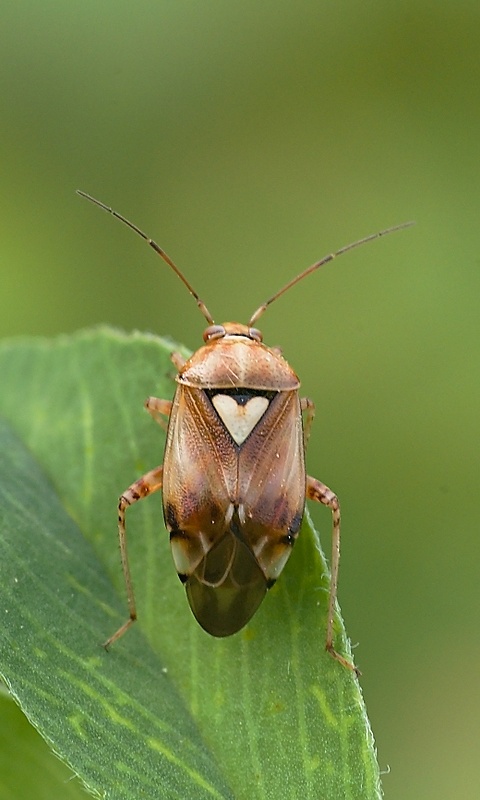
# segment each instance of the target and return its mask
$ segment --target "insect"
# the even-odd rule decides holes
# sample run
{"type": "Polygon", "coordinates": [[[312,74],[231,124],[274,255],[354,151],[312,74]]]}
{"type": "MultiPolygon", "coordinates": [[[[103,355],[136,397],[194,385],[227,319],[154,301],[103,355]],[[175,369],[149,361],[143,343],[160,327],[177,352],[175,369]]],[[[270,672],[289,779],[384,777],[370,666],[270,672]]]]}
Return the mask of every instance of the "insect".
{"type": "Polygon", "coordinates": [[[300,381],[277,347],[265,346],[261,333],[254,325],[270,304],[305,277],[338,256],[362,244],[413,224],[405,223],[371,235],[346,246],[311,265],[275,293],[253,313],[247,325],[229,322],[217,325],[203,301],[164,250],[122,215],[82,191],[77,193],[107,211],[141,236],[181,279],[209,324],[203,335],[204,344],[187,361],[173,353],[177,387],[173,401],[149,397],[144,405],[153,418],[168,429],[163,464],[146,473],[125,490],[118,501],[118,529],[122,562],[129,607],[129,619],[104,643],[107,648],[122,636],[138,617],[127,554],[125,512],[130,505],[162,489],[163,511],[176,570],[186,589],[188,601],[200,626],[212,636],[223,637],[236,633],[246,625],[284,568],[300,530],[306,498],[329,507],[333,519],[331,576],[325,648],[343,665],[355,671],[353,664],[334,649],[333,638],[340,549],[340,507],[337,495],[323,483],[305,473],[305,448],[316,409],[312,401],[299,395],[300,381]]]}

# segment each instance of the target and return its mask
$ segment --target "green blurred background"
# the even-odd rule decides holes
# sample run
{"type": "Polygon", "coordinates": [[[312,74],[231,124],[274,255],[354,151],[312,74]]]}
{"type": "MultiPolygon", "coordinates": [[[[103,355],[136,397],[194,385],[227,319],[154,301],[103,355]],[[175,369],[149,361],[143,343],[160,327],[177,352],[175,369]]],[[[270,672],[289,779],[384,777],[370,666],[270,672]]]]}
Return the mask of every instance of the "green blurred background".
{"type": "Polygon", "coordinates": [[[387,800],[479,798],[479,594],[477,573],[480,550],[478,503],[480,275],[480,5],[476,2],[242,2],[33,2],[2,4],[0,35],[0,136],[1,144],[0,335],[55,334],[101,323],[168,334],[195,349],[205,322],[177,278],[134,235],[74,194],[80,187],[115,207],[158,240],[185,272],[217,320],[246,319],[262,301],[296,273],[331,250],[381,228],[413,218],[418,226],[356,251],[306,280],[271,308],[261,323],[267,343],[280,344],[318,408],[308,455],[309,471],[335,489],[342,500],[344,528],[339,598],[363,674],[362,683],[376,741],[387,800]]]}

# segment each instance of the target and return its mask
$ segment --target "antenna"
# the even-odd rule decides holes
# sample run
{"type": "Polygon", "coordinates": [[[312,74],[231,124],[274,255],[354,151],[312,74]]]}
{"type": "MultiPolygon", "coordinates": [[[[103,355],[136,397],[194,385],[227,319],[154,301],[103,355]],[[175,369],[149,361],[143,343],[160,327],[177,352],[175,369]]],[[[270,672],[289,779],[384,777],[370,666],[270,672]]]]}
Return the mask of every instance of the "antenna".
{"type": "Polygon", "coordinates": [[[184,284],[195,300],[199,309],[209,324],[214,324],[213,318],[204,303],[180,270],[164,250],[153,240],[134,224],[110,207],[109,207],[81,190],[76,190],[77,194],[83,197],[112,215],[114,217],[119,220],[145,240],[150,247],[170,266],[184,284]]]}
{"type": "Polygon", "coordinates": [[[386,229],[363,238],[341,248],[335,252],[327,255],[307,268],[291,280],[266,301],[257,309],[250,319],[248,326],[252,326],[265,311],[271,303],[308,275],[335,258],[342,255],[348,251],[376,239],[411,226],[415,224],[412,220],[386,229]]]}

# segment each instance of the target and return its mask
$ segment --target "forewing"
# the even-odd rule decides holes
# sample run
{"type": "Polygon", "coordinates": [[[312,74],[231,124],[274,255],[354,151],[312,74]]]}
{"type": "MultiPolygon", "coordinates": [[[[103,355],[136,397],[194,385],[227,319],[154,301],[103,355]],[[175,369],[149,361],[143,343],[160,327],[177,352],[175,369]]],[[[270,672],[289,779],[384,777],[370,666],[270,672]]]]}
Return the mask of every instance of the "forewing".
{"type": "Polygon", "coordinates": [[[177,569],[180,574],[189,575],[212,546],[225,533],[227,516],[231,505],[230,498],[234,496],[237,471],[237,455],[234,444],[212,407],[210,402],[202,390],[182,386],[177,389],[170,420],[164,462],[163,504],[166,524],[171,534],[172,548],[177,569]]]}
{"type": "Polygon", "coordinates": [[[236,528],[238,520],[234,519],[230,524],[230,528],[220,540],[209,552],[190,576],[186,584],[187,596],[194,615],[201,626],[210,634],[219,637],[228,636],[243,628],[253,615],[263,599],[268,588],[263,572],[250,548],[237,534],[236,528]]]}
{"type": "Polygon", "coordinates": [[[276,579],[287,560],[299,529],[304,510],[306,485],[300,405],[296,392],[280,392],[271,399],[264,414],[241,445],[237,445],[206,394],[200,389],[182,386],[177,391],[171,414],[166,446],[163,497],[165,518],[171,535],[172,551],[179,576],[185,581],[189,602],[200,625],[213,636],[226,636],[240,630],[256,611],[268,588],[276,579]]]}
{"type": "Polygon", "coordinates": [[[267,578],[272,581],[278,577],[289,556],[300,527],[305,505],[306,482],[302,423],[299,399],[296,392],[279,392],[272,400],[260,422],[242,446],[239,461],[239,486],[240,504],[243,509],[243,530],[245,538],[255,555],[267,578]]]}

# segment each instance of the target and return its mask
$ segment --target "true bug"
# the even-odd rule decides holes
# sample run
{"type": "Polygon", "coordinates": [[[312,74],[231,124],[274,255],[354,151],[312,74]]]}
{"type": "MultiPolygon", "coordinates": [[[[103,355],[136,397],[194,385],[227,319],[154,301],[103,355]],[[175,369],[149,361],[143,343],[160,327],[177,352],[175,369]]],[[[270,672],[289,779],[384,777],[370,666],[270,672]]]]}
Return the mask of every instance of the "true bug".
{"type": "Polygon", "coordinates": [[[185,587],[192,612],[203,629],[217,638],[234,634],[247,624],[286,564],[302,523],[306,497],[329,507],[333,517],[331,579],[325,648],[340,662],[352,670],[356,668],[333,648],[333,630],[340,550],[340,508],[337,496],[323,483],[305,474],[305,447],[315,411],[313,401],[299,396],[300,381],[277,347],[264,346],[261,333],[254,325],[270,304],[307,275],[338,256],[362,244],[413,224],[408,222],[365,237],[317,261],[286,284],[255,311],[247,325],[228,322],[217,326],[203,301],[164,250],[122,215],[82,191],[77,193],[104,209],[141,236],[183,281],[209,325],[203,333],[204,344],[186,362],[176,353],[171,356],[177,371],[177,387],[173,401],[149,397],[144,405],[154,419],[168,429],[163,463],[134,482],[120,497],[118,520],[120,548],[129,606],[129,618],[105,643],[105,648],[121,637],[137,618],[136,607],[127,554],[125,508],[162,488],[163,510],[177,572],[185,587]]]}

